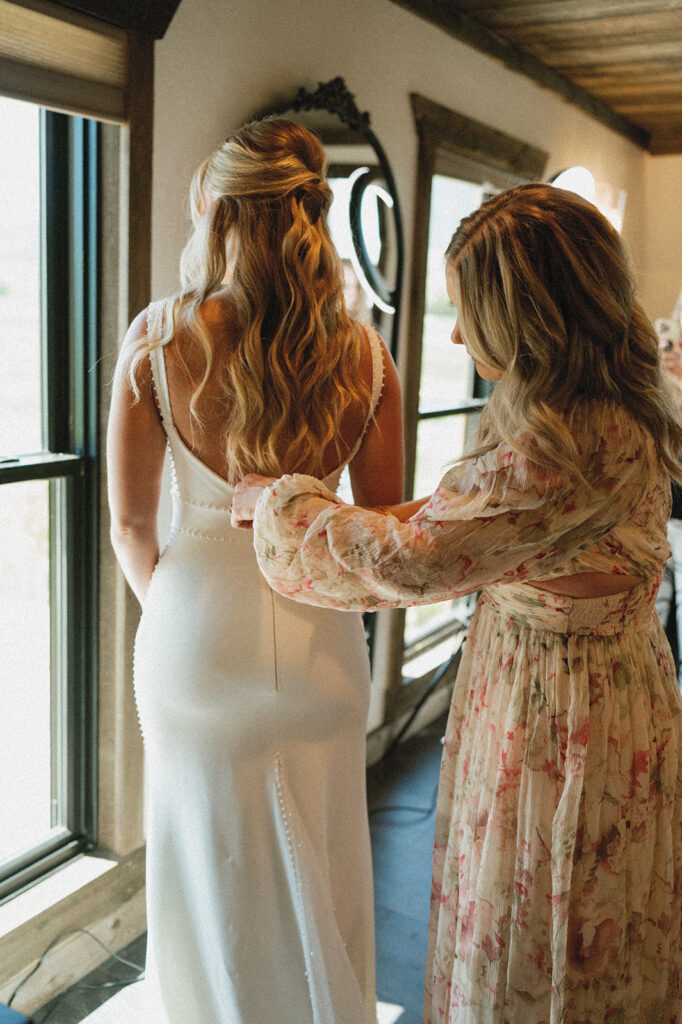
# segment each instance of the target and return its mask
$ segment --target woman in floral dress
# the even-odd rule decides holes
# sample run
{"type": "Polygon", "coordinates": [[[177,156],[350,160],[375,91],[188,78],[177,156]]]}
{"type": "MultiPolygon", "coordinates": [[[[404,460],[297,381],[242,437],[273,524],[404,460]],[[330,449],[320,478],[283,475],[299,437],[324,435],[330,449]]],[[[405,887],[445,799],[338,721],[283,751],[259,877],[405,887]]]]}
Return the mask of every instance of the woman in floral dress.
{"type": "MultiPolygon", "coordinates": [[[[482,374],[498,382],[481,420],[475,449],[451,468],[429,500],[376,511],[347,506],[315,479],[294,474],[269,484],[254,509],[255,544],[260,567],[275,590],[298,601],[347,609],[404,607],[481,591],[456,683],[444,746],[437,814],[424,1024],[671,1024],[682,1021],[680,976],[682,888],[682,706],[669,647],[653,607],[668,552],[669,475],[679,479],[682,436],[678,408],[661,375],[656,336],[634,297],[633,279],[620,237],[594,207],[568,192],[533,184],[494,197],[461,223],[447,251],[447,288],[458,313],[452,341],[465,344],[482,374]]],[[[233,517],[248,520],[264,480],[250,477],[240,486],[233,517]]]]}

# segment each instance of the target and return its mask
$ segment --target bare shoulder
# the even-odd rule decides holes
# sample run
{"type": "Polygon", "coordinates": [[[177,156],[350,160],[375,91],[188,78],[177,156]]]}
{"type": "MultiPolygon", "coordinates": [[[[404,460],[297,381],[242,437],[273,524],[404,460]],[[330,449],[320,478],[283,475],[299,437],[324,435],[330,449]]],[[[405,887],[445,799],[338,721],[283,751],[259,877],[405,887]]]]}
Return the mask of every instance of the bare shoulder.
{"type": "Polygon", "coordinates": [[[118,382],[129,381],[131,368],[134,365],[135,380],[138,386],[142,385],[148,380],[151,371],[148,356],[136,359],[147,337],[148,325],[148,308],[144,308],[133,320],[128,328],[120,348],[116,367],[115,378],[118,382]]]}
{"type": "Polygon", "coordinates": [[[202,317],[209,330],[221,333],[226,331],[231,333],[236,330],[237,322],[237,313],[236,306],[228,286],[223,286],[208,296],[200,308],[202,317]]]}

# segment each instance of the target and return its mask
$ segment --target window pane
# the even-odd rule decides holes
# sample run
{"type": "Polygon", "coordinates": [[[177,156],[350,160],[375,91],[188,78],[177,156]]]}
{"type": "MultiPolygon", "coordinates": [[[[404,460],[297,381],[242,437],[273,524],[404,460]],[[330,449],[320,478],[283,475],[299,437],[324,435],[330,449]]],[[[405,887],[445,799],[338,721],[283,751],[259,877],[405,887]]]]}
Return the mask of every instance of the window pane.
{"type": "Polygon", "coordinates": [[[40,110],[34,105],[0,97],[0,179],[3,185],[0,195],[0,364],[4,371],[0,374],[0,456],[38,452],[43,448],[41,418],[40,268],[40,110]]]}
{"type": "MultiPolygon", "coordinates": [[[[480,413],[473,413],[423,420],[419,422],[417,433],[417,447],[414,494],[419,498],[432,493],[449,467],[463,452],[476,427],[480,413]]],[[[434,669],[452,653],[452,639],[448,624],[458,631],[460,621],[467,621],[472,600],[466,597],[452,602],[409,608],[406,613],[404,640],[406,646],[415,645],[419,639],[429,635],[434,636],[434,645],[413,653],[413,658],[405,663],[404,670],[406,678],[414,678],[434,669]]]]}
{"type": "Polygon", "coordinates": [[[3,652],[0,691],[0,780],[0,860],[23,851],[48,836],[53,820],[51,762],[50,607],[49,509],[50,503],[49,484],[46,480],[0,485],[0,583],[3,593],[0,621],[0,648],[3,652]]]}
{"type": "Polygon", "coordinates": [[[455,346],[449,341],[456,315],[446,291],[444,253],[460,220],[478,207],[485,197],[482,186],[448,177],[436,175],[432,180],[432,186],[427,263],[425,315],[424,322],[419,407],[422,412],[452,407],[472,394],[474,374],[473,364],[463,346],[455,346]]]}
{"type": "Polygon", "coordinates": [[[477,425],[480,413],[475,413],[455,415],[421,420],[418,425],[417,432],[414,497],[421,497],[433,493],[442,477],[454,460],[462,455],[477,425]]]}

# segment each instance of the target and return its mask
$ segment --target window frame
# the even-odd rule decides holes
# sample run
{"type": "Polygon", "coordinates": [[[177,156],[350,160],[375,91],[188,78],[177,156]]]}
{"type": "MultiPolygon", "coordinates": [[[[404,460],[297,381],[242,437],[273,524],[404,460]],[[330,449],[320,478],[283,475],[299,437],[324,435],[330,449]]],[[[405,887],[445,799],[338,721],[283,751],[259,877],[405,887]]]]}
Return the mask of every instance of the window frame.
{"type": "Polygon", "coordinates": [[[0,485],[41,479],[49,483],[51,762],[52,795],[63,813],[63,827],[50,837],[6,861],[0,870],[0,901],[9,898],[72,857],[97,845],[97,822],[98,542],[99,521],[98,440],[98,360],[97,356],[99,124],[40,108],[41,182],[41,352],[43,451],[37,454],[10,454],[0,464],[0,485]]]}
{"type": "MultiPolygon", "coordinates": [[[[403,383],[406,479],[406,494],[413,495],[418,424],[423,420],[478,412],[485,404],[486,385],[479,379],[471,399],[447,409],[419,410],[430,213],[433,175],[455,177],[488,187],[491,192],[500,191],[528,181],[541,180],[548,157],[546,152],[413,92],[410,98],[419,144],[415,191],[411,277],[409,289],[410,313],[406,343],[402,351],[399,366],[403,383]]],[[[435,669],[419,677],[406,676],[403,667],[410,650],[404,640],[406,611],[402,609],[391,614],[390,639],[392,673],[386,699],[386,724],[410,712],[409,725],[415,713],[434,691],[450,687],[454,681],[458,660],[457,652],[435,669]]],[[[428,646],[428,631],[415,642],[428,646]]],[[[447,633],[441,624],[435,632],[447,633]]]]}

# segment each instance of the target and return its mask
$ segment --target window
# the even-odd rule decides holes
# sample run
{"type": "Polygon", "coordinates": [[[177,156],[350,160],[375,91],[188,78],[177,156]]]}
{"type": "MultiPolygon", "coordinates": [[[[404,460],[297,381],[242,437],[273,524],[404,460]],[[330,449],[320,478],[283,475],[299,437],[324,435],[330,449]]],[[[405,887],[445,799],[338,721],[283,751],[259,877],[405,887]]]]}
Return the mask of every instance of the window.
{"type": "Polygon", "coordinates": [[[0,159],[2,166],[0,261],[0,522],[0,585],[4,589],[0,627],[3,661],[0,680],[0,899],[30,883],[33,879],[94,842],[96,800],[94,760],[96,661],[97,414],[96,305],[97,261],[97,124],[49,112],[32,104],[0,97],[0,159]]]}
{"type": "MultiPolygon", "coordinates": [[[[412,496],[419,497],[430,494],[453,460],[462,455],[476,427],[487,390],[487,383],[479,377],[463,346],[454,346],[450,339],[456,315],[446,292],[444,254],[454,229],[461,219],[479,206],[487,194],[482,185],[443,175],[433,175],[428,234],[420,378],[412,496]]],[[[405,681],[420,677],[434,669],[449,657],[453,646],[453,634],[459,634],[470,617],[471,599],[466,597],[451,602],[413,607],[406,611],[404,675],[405,681]]]]}
{"type": "Polygon", "coordinates": [[[595,205],[612,224],[619,233],[622,229],[627,195],[626,190],[615,190],[607,183],[603,181],[598,184],[590,170],[579,165],[567,168],[550,178],[550,183],[557,187],[576,193],[595,205]]]}
{"type": "MultiPolygon", "coordinates": [[[[522,182],[541,178],[547,157],[546,153],[413,93],[411,100],[420,142],[417,184],[411,317],[406,365],[404,369],[407,479],[412,497],[423,497],[432,492],[451,463],[463,454],[476,426],[490,386],[479,377],[463,347],[453,346],[450,339],[455,317],[445,287],[445,250],[461,219],[477,208],[486,197],[522,182]]],[[[411,702],[407,690],[425,695],[433,684],[447,683],[446,668],[459,649],[476,597],[468,596],[458,600],[408,609],[404,615],[402,639],[402,680],[404,695],[396,699],[401,711],[411,702]]]]}

